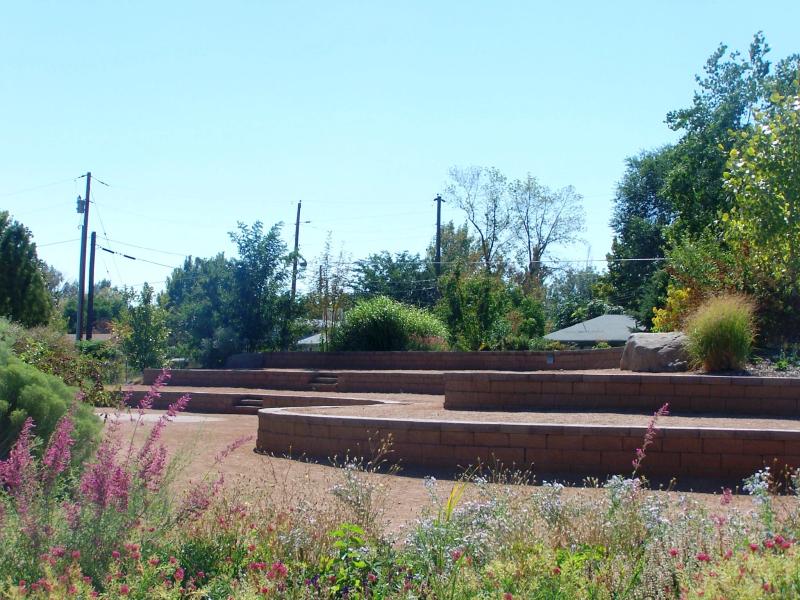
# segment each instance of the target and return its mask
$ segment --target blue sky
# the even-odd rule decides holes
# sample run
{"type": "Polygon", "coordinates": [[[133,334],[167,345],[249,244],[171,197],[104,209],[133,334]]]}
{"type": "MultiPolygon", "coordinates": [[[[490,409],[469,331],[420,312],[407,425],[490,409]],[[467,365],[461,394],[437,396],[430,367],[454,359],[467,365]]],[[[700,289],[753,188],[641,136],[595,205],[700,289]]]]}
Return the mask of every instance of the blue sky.
{"type": "MultiPolygon", "coordinates": [[[[615,185],[623,172],[625,157],[676,139],[664,124],[665,112],[690,104],[696,75],[720,41],[745,51],[755,31],[764,30],[775,61],[798,50],[799,2],[696,1],[692,2],[253,2],[6,2],[0,9],[0,107],[0,204],[33,231],[41,256],[71,279],[77,278],[79,243],[79,232],[74,200],[85,184],[74,178],[88,171],[110,186],[93,185],[92,229],[116,242],[100,241],[107,247],[165,265],[180,265],[183,255],[208,256],[233,250],[227,235],[239,221],[285,222],[284,237],[290,243],[297,200],[303,200],[301,251],[310,261],[320,252],[327,233],[355,259],[381,250],[423,252],[435,232],[435,194],[443,189],[451,165],[495,165],[513,179],[530,172],[550,187],[572,185],[584,196],[587,215],[586,245],[556,249],[554,255],[565,259],[602,258],[611,245],[609,222],[615,185]]],[[[96,273],[122,286],[164,281],[170,269],[100,253],[96,273]]],[[[464,220],[456,208],[445,204],[444,219],[464,220]]]]}

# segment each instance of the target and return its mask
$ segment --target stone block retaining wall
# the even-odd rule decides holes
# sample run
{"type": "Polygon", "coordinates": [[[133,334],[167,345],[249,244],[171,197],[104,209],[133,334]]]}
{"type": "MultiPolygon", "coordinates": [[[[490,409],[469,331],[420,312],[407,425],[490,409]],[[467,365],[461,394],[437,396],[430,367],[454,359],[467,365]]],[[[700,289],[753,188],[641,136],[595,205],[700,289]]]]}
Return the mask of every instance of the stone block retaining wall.
{"type": "MultiPolygon", "coordinates": [[[[394,443],[392,459],[405,464],[456,470],[479,462],[491,464],[495,459],[509,466],[513,463],[520,467],[532,466],[535,473],[564,473],[607,475],[630,473],[636,448],[641,447],[646,427],[487,423],[455,421],[436,422],[399,419],[375,419],[289,412],[285,409],[261,409],[256,449],[278,455],[305,456],[323,459],[337,455],[370,456],[381,439],[391,435],[394,443]]],[[[643,473],[654,476],[696,476],[740,480],[765,465],[800,467],[800,431],[703,428],[677,428],[661,428],[643,463],[643,473]]]]}
{"type": "Polygon", "coordinates": [[[580,409],[632,410],[653,412],[666,402],[674,412],[744,414],[799,417],[800,413],[800,378],[768,378],[748,376],[677,375],[610,373],[603,374],[471,372],[467,373],[446,373],[445,378],[445,408],[456,410],[501,410],[580,409]]]}
{"type": "Polygon", "coordinates": [[[229,368],[317,369],[332,370],[492,370],[523,371],[557,369],[574,370],[618,368],[622,354],[623,348],[610,348],[593,350],[577,350],[550,352],[356,352],[278,352],[255,354],[239,354],[231,356],[225,365],[229,368]]]}

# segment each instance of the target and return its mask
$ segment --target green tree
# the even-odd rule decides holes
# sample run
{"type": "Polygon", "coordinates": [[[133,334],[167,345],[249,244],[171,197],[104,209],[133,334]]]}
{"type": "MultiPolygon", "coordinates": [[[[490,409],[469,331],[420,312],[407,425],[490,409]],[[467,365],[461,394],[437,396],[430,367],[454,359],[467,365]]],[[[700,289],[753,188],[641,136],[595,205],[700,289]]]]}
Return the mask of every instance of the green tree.
{"type": "MultiPolygon", "coordinates": [[[[441,225],[441,258],[442,264],[441,273],[445,274],[458,268],[463,272],[473,272],[481,256],[478,250],[478,244],[474,237],[470,235],[468,223],[464,223],[459,226],[455,226],[452,220],[441,225]]],[[[427,262],[433,265],[436,258],[435,235],[426,251],[427,262]]]]}
{"type": "Polygon", "coordinates": [[[233,242],[237,245],[238,257],[232,261],[234,286],[233,299],[235,309],[232,319],[245,351],[255,351],[288,347],[290,340],[290,324],[295,314],[295,308],[291,305],[288,284],[291,274],[286,246],[280,237],[280,224],[275,224],[265,235],[262,223],[257,221],[251,227],[239,222],[238,230],[229,234],[233,242]]]}
{"type": "Polygon", "coordinates": [[[721,44],[706,62],[703,75],[697,77],[697,88],[691,106],[667,114],[667,125],[682,136],[674,146],[646,153],[628,161],[627,170],[618,190],[612,226],[616,234],[609,257],[609,273],[599,288],[607,301],[633,311],[641,321],[649,325],[653,306],[662,305],[666,298],[669,268],[662,270],[660,263],[646,264],[624,259],[664,257],[672,243],[692,243],[693,239],[717,235],[719,214],[731,210],[732,194],[724,188],[723,176],[730,151],[741,144],[741,132],[750,129],[755,111],[766,102],[773,91],[788,89],[798,65],[798,55],[781,60],[774,68],[767,59],[769,48],[762,33],[756,33],[746,57],[721,44]]]}
{"type": "Polygon", "coordinates": [[[792,94],[784,95],[774,91],[769,107],[757,113],[754,127],[740,135],[741,147],[730,151],[726,176],[726,188],[733,195],[733,207],[722,215],[725,238],[733,251],[732,255],[745,274],[743,286],[761,299],[781,300],[780,310],[783,333],[796,336],[800,331],[800,233],[800,80],[792,94]],[[786,326],[791,323],[792,332],[786,331],[786,326]]]}
{"type": "Polygon", "coordinates": [[[542,304],[530,294],[525,294],[520,287],[506,284],[498,275],[483,271],[465,276],[457,269],[440,280],[441,297],[435,311],[448,327],[451,346],[462,350],[507,349],[526,349],[530,339],[543,335],[545,318],[542,304]]]}
{"type": "Polygon", "coordinates": [[[12,220],[7,211],[0,211],[0,286],[0,316],[5,316],[26,326],[33,326],[46,323],[49,318],[52,306],[43,269],[44,265],[37,257],[35,244],[31,241],[31,232],[20,223],[12,220]]]}
{"type": "Polygon", "coordinates": [[[622,306],[634,313],[644,322],[649,322],[653,306],[660,304],[657,296],[654,304],[646,305],[653,301],[645,291],[654,283],[659,284],[661,276],[656,274],[663,266],[662,261],[632,260],[646,258],[664,259],[667,229],[675,215],[672,204],[664,191],[665,181],[672,164],[670,147],[644,153],[626,160],[626,171],[617,187],[614,210],[611,225],[615,232],[611,252],[608,256],[608,272],[603,278],[600,289],[606,291],[600,294],[607,303],[622,306]]]}
{"type": "Polygon", "coordinates": [[[553,329],[565,328],[582,321],[606,314],[622,314],[625,310],[620,306],[610,304],[603,299],[595,296],[594,291],[602,276],[594,269],[590,267],[581,269],[568,268],[552,276],[546,288],[546,302],[547,312],[553,329]]]}
{"type": "Polygon", "coordinates": [[[119,330],[122,343],[122,348],[132,366],[139,371],[146,368],[161,367],[165,365],[167,356],[167,343],[169,332],[166,325],[167,316],[165,310],[154,303],[154,292],[152,287],[145,283],[138,299],[138,304],[130,307],[124,317],[119,330]]]}
{"type": "Polygon", "coordinates": [[[234,281],[232,263],[221,253],[210,259],[188,257],[181,268],[175,269],[168,279],[159,303],[167,310],[167,322],[170,333],[170,342],[180,356],[189,358],[206,368],[220,367],[229,355],[241,351],[241,342],[232,324],[236,306],[233,300],[234,281]]]}
{"type": "Polygon", "coordinates": [[[407,252],[392,254],[384,251],[357,262],[354,270],[355,280],[353,284],[353,292],[357,298],[362,297],[385,296],[403,303],[423,307],[432,307],[437,299],[436,277],[431,264],[425,261],[418,255],[412,255],[407,252]]]}
{"type": "MultiPolygon", "coordinates": [[[[121,320],[131,300],[132,291],[113,286],[109,280],[105,279],[94,285],[94,303],[93,308],[95,317],[94,321],[96,330],[104,332],[109,330],[112,322],[117,322],[121,320]]],[[[77,317],[77,305],[78,287],[77,282],[64,284],[61,291],[61,301],[59,305],[59,311],[67,326],[67,331],[71,333],[75,332],[77,317]]],[[[84,302],[84,312],[89,309],[84,302]]]]}

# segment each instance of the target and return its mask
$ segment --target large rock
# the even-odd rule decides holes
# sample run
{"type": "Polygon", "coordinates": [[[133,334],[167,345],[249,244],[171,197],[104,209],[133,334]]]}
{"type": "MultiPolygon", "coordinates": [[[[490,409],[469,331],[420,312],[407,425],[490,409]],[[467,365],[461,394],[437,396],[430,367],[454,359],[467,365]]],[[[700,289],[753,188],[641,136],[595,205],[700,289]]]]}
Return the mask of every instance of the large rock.
{"type": "Polygon", "coordinates": [[[644,372],[666,372],[683,371],[688,368],[689,358],[687,347],[687,338],[683,333],[674,332],[672,333],[635,333],[630,335],[626,343],[620,363],[620,369],[644,372]]]}

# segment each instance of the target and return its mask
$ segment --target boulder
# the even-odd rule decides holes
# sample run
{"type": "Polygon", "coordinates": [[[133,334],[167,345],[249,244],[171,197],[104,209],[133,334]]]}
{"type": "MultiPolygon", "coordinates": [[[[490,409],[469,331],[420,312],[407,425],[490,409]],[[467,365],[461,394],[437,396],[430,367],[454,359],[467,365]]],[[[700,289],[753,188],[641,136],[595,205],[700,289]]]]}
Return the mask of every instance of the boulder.
{"type": "Polygon", "coordinates": [[[687,338],[682,332],[672,332],[670,333],[635,333],[630,335],[626,343],[620,363],[620,369],[625,370],[644,372],[670,372],[687,370],[689,362],[689,357],[687,349],[687,338]]]}

